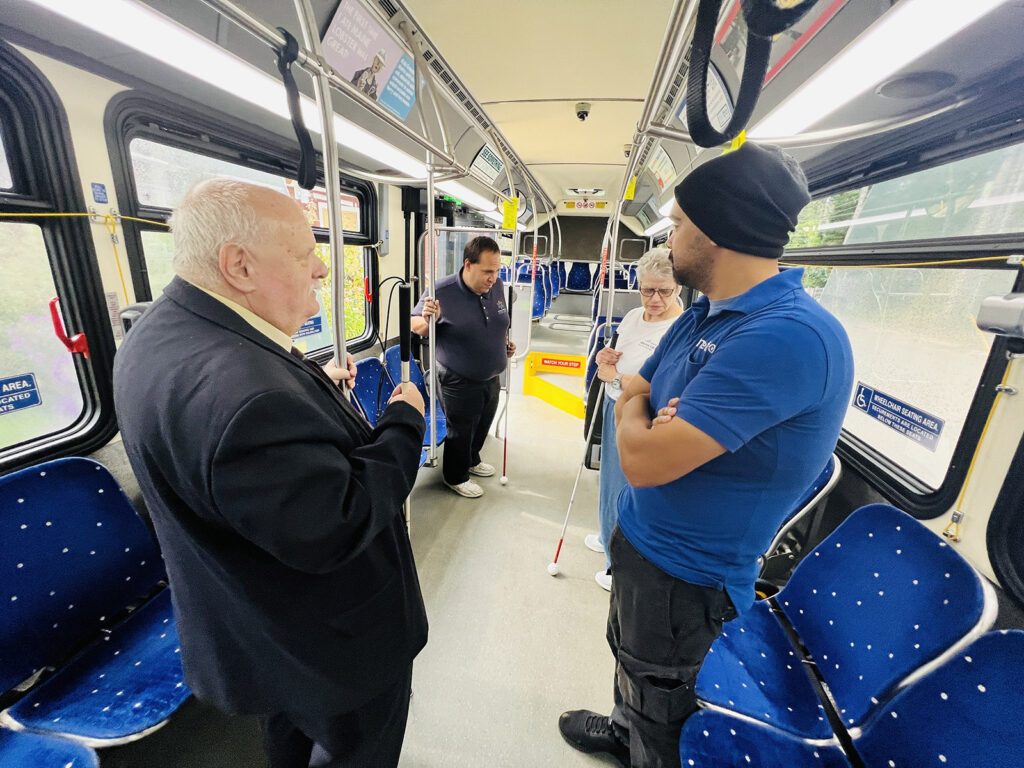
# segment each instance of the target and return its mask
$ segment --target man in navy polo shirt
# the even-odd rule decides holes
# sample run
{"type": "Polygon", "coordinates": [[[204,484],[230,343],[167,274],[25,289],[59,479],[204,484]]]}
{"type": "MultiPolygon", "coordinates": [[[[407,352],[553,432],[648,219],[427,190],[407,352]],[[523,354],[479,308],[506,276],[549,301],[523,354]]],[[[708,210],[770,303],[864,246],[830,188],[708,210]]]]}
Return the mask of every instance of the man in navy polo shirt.
{"type": "Polygon", "coordinates": [[[480,453],[497,410],[500,374],[505,371],[508,358],[514,354],[516,345],[507,339],[510,322],[503,283],[498,276],[501,266],[499,245],[492,238],[480,236],[469,241],[464,250],[464,264],[459,273],[444,278],[435,283],[435,297],[428,297],[426,291],[412,312],[411,329],[423,337],[430,333],[429,317],[436,316],[438,377],[447,424],[442,470],[445,484],[458,494],[470,498],[479,498],[484,491],[470,476],[494,476],[495,468],[481,460],[480,453]]]}
{"type": "Polygon", "coordinates": [[[629,484],[619,497],[619,524],[609,541],[613,583],[607,637],[616,659],[615,704],[611,718],[581,709],[564,713],[558,723],[564,738],[578,750],[611,753],[624,764],[647,767],[680,766],[679,735],[684,720],[697,709],[693,685],[708,649],[726,622],[752,606],[758,559],[796,502],[823,469],[836,443],[852,388],[854,359],[842,326],[802,289],[802,269],[779,271],[778,260],[809,196],[805,177],[797,162],[775,147],[750,144],[699,166],[675,188],[670,245],[676,280],[705,294],[677,320],[620,398],[616,408],[617,444],[622,468],[629,484]]]}

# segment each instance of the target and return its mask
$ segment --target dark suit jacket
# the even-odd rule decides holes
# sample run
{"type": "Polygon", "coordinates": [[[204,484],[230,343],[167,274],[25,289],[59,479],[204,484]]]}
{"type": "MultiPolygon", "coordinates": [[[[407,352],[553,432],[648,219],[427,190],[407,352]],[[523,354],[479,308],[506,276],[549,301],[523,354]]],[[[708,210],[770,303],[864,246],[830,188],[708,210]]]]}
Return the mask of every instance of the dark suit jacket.
{"type": "Polygon", "coordinates": [[[343,712],[357,707],[399,679],[426,641],[427,621],[401,507],[415,480],[424,430],[423,416],[406,403],[391,405],[373,431],[340,392],[221,303],[177,277],[132,329],[116,356],[114,368],[115,406],[125,447],[153,520],[169,573],[187,683],[199,697],[229,712],[343,712]]]}

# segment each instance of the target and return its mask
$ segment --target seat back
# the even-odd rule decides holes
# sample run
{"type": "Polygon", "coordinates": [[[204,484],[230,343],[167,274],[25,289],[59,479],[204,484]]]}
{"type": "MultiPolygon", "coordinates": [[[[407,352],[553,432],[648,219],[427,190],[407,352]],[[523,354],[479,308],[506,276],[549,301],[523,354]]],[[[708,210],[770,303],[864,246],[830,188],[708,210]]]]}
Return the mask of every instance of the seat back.
{"type": "Polygon", "coordinates": [[[365,414],[371,426],[375,426],[382,415],[395,385],[379,359],[372,357],[360,360],[356,362],[357,373],[355,385],[352,391],[365,414]]]}
{"type": "MultiPolygon", "coordinates": [[[[428,389],[423,375],[415,358],[410,357],[410,380],[418,389],[426,405],[425,418],[427,430],[424,436],[424,444],[430,444],[430,400],[428,396],[428,389]]],[[[386,349],[384,355],[384,365],[388,378],[397,385],[401,380],[401,367],[400,348],[397,344],[386,349]]],[[[436,400],[437,406],[436,412],[438,423],[437,434],[435,444],[442,442],[447,437],[447,424],[440,400],[436,400]]]]}
{"type": "Polygon", "coordinates": [[[765,553],[765,558],[773,553],[787,533],[821,503],[828,495],[837,483],[841,476],[841,464],[837,456],[833,453],[829,458],[823,470],[797,503],[789,517],[785,520],[765,553]]]}
{"type": "Polygon", "coordinates": [[[847,727],[860,725],[878,702],[892,695],[914,671],[926,671],[992,626],[996,613],[994,595],[972,567],[943,540],[908,515],[886,504],[871,504],[856,511],[800,562],[777,600],[814,659],[847,727]]]}
{"type": "Polygon", "coordinates": [[[0,692],[6,691],[47,666],[57,666],[100,633],[120,613],[150,592],[166,576],[158,546],[109,471],[97,462],[83,458],[67,458],[41,464],[0,478],[0,692]]]}
{"type": "Polygon", "coordinates": [[[592,276],[591,275],[591,264],[588,262],[581,262],[577,261],[572,263],[565,280],[565,289],[569,291],[580,292],[589,292],[591,289],[592,276]]]}
{"type": "MultiPolygon", "coordinates": [[[[596,354],[605,344],[606,323],[603,318],[599,318],[599,322],[592,329],[588,339],[587,354],[587,361],[585,367],[584,391],[589,391],[590,385],[597,371],[596,354]]],[[[619,319],[615,319],[607,331],[607,339],[611,339],[617,330],[619,319]]]]}
{"type": "Polygon", "coordinates": [[[883,707],[861,735],[855,734],[854,747],[868,766],[947,766],[951,768],[1006,767],[1024,765],[1024,739],[1021,735],[1020,720],[1024,705],[1024,631],[1004,631],[986,634],[929,674],[906,688],[883,707]]]}
{"type": "Polygon", "coordinates": [[[92,748],[61,738],[28,732],[16,732],[0,728],[0,766],[32,768],[98,768],[99,764],[98,756],[92,748]]]}
{"type": "MultiPolygon", "coordinates": [[[[613,316],[617,318],[621,318],[632,309],[642,306],[641,296],[637,291],[615,290],[613,316]]],[[[596,321],[599,315],[608,312],[608,292],[605,290],[595,291],[592,303],[592,319],[596,321]]]]}

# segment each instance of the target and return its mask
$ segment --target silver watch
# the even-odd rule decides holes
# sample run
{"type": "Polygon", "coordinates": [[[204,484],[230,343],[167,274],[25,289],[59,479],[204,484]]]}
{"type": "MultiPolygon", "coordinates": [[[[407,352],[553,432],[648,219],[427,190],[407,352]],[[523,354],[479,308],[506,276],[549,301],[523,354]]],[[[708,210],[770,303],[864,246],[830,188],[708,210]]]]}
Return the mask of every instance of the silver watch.
{"type": "Polygon", "coordinates": [[[622,374],[618,374],[609,384],[609,388],[616,390],[621,391],[622,387],[622,383],[621,382],[622,378],[622,374]]]}

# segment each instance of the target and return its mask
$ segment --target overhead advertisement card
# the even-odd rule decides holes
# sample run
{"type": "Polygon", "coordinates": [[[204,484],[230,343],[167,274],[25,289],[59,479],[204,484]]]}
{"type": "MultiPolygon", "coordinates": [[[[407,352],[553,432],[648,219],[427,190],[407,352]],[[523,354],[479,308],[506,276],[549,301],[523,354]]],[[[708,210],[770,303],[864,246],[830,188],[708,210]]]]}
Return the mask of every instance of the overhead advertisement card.
{"type": "Polygon", "coordinates": [[[648,168],[655,178],[660,190],[664,190],[667,184],[671,182],[675,176],[675,171],[674,166],[667,152],[659,145],[650,153],[647,165],[648,168]]]}
{"type": "Polygon", "coordinates": [[[375,100],[404,121],[415,102],[415,70],[412,58],[395,39],[384,23],[357,0],[341,0],[322,41],[324,57],[328,63],[368,97],[375,100]]]}

